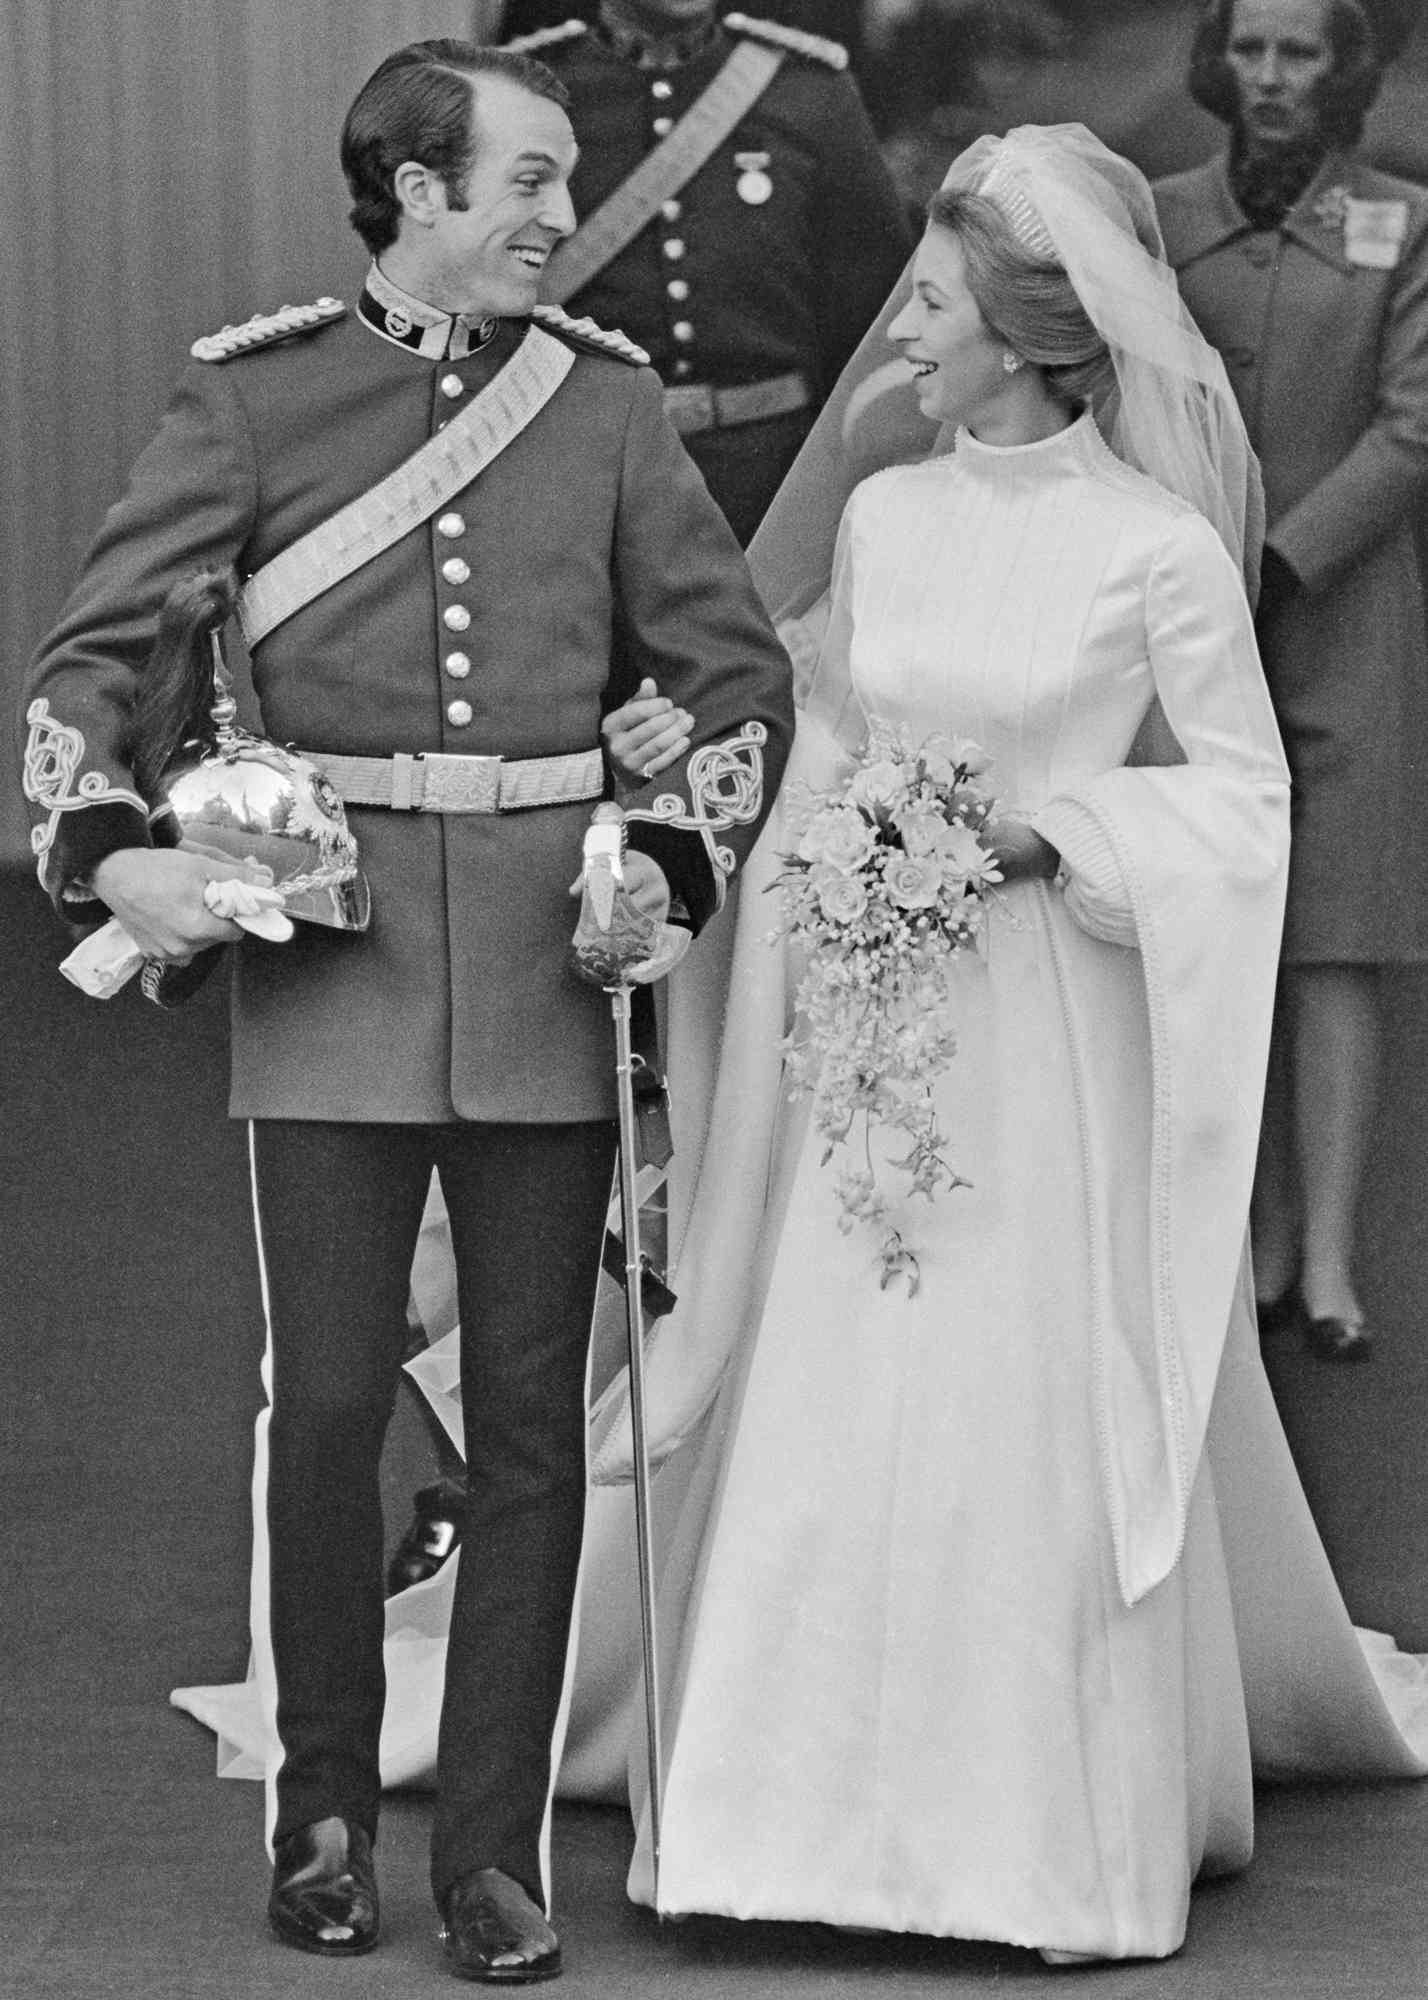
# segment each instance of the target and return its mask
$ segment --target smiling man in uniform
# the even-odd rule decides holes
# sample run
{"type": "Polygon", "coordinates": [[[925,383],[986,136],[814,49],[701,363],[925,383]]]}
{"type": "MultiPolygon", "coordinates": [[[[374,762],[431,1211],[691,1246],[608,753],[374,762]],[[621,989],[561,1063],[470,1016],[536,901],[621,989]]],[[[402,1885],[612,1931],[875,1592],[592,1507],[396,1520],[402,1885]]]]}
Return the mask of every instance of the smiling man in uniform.
{"type": "Polygon", "coordinates": [[[168,591],[196,571],[235,569],[265,731],[313,756],[342,793],[372,891],[372,923],[365,935],[304,926],[284,945],[246,939],[235,955],[231,1110],[248,1124],[272,1383],[258,1438],[271,1573],[254,1621],[270,1621],[275,1678],[271,1923],[285,1943],[336,1957],[375,1945],[383,1611],[379,1452],[399,1373],[408,1274],[432,1167],[442,1176],[458,1269],[471,1500],[447,1661],[431,1873],[453,1971],[499,1984],[552,1976],[561,1956],[547,1913],[550,1771],[583,1517],[586,1346],[614,1154],[614,1070],[607,1001],[566,964],[584,832],[606,784],[599,723],[648,674],[699,718],[688,752],[629,798],[628,883],[640,907],[697,925],[715,909],[770,804],[792,728],[787,668],[732,535],[663,413],[659,381],[630,342],[536,305],[546,259],[575,225],[568,185],[577,154],[562,87],[540,63],[456,41],[411,44],[381,65],[353,102],[341,143],[354,224],[373,256],[353,313],[330,297],[205,338],[27,678],[25,780],[42,883],[69,916],[116,915],[153,960],[177,963],[240,935],[202,901],[214,863],[181,847],[136,787],[125,744],[129,711],[168,591]]]}

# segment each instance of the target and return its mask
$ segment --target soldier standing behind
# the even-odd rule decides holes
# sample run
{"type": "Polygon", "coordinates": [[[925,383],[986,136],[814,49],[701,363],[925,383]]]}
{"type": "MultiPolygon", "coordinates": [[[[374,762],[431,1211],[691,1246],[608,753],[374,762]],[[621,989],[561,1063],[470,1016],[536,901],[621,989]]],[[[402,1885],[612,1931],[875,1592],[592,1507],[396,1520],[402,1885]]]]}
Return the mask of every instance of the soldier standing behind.
{"type": "Polygon", "coordinates": [[[508,44],[546,61],[566,86],[581,150],[571,189],[581,228],[550,266],[541,295],[625,331],[645,349],[666,384],[666,410],[742,543],[747,544],[840,370],[880,308],[911,251],[907,224],[840,45],[776,24],[718,12],[713,0],[603,0],[593,26],[575,19],[508,44]]]}

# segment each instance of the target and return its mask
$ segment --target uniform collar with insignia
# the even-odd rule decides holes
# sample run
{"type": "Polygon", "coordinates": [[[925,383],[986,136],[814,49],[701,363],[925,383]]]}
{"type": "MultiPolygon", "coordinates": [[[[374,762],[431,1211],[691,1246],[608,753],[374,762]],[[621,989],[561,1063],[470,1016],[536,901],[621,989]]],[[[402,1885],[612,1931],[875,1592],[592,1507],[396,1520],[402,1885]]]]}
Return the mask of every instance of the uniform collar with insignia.
{"type": "Polygon", "coordinates": [[[356,309],[360,318],[385,339],[430,360],[461,359],[485,346],[497,331],[499,319],[445,314],[401,289],[382,272],[374,260],[356,309]]]}
{"type": "Polygon", "coordinates": [[[702,54],[716,42],[721,31],[717,13],[682,29],[674,29],[657,35],[636,29],[602,3],[598,19],[598,33],[616,55],[645,69],[671,69],[680,67],[702,54]]]}

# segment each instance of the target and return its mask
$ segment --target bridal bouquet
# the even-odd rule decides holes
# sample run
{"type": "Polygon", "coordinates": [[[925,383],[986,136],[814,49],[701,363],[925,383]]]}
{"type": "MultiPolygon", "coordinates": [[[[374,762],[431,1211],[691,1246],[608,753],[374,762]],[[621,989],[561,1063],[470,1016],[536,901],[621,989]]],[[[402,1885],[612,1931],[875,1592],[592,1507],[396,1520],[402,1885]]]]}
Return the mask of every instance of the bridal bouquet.
{"type": "Polygon", "coordinates": [[[892,1223],[894,1197],[881,1180],[872,1142],[875,1129],[903,1135],[906,1150],[882,1169],[906,1177],[905,1192],[931,1198],[940,1190],[968,1184],[949,1165],[933,1099],[933,1084],[957,1050],[948,974],[953,956],[974,946],[985,922],[985,890],[1001,878],[981,834],[995,802],[977,783],[989,761],[974,742],[937,735],[916,742],[889,724],[873,722],[867,747],[846,780],[833,791],[794,796],[789,817],[797,842],[777,883],[786,913],[782,932],[808,955],[797,993],[798,1023],[784,1045],[792,1087],[812,1094],[815,1125],[827,1142],[824,1165],[842,1148],[860,1147],[836,1177],[840,1229],[868,1223],[878,1230],[882,1287],[901,1277],[912,1296],[919,1286],[918,1260],[892,1223]]]}

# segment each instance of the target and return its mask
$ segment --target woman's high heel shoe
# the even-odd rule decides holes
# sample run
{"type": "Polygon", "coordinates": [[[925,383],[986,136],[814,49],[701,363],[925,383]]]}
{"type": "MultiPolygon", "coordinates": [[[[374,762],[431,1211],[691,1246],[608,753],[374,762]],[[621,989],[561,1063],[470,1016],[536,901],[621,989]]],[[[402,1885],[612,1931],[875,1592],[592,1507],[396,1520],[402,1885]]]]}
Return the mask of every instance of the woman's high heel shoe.
{"type": "Polygon", "coordinates": [[[1308,1319],[1297,1281],[1293,1281],[1276,1297],[1269,1300],[1256,1299],[1256,1314],[1261,1340],[1304,1330],[1308,1324],[1308,1319]]]}
{"type": "Polygon", "coordinates": [[[1305,1338],[1310,1351],[1321,1360],[1337,1363],[1357,1363],[1369,1361],[1372,1357],[1373,1337],[1362,1323],[1335,1316],[1324,1316],[1308,1320],[1305,1329],[1305,1338]]]}

